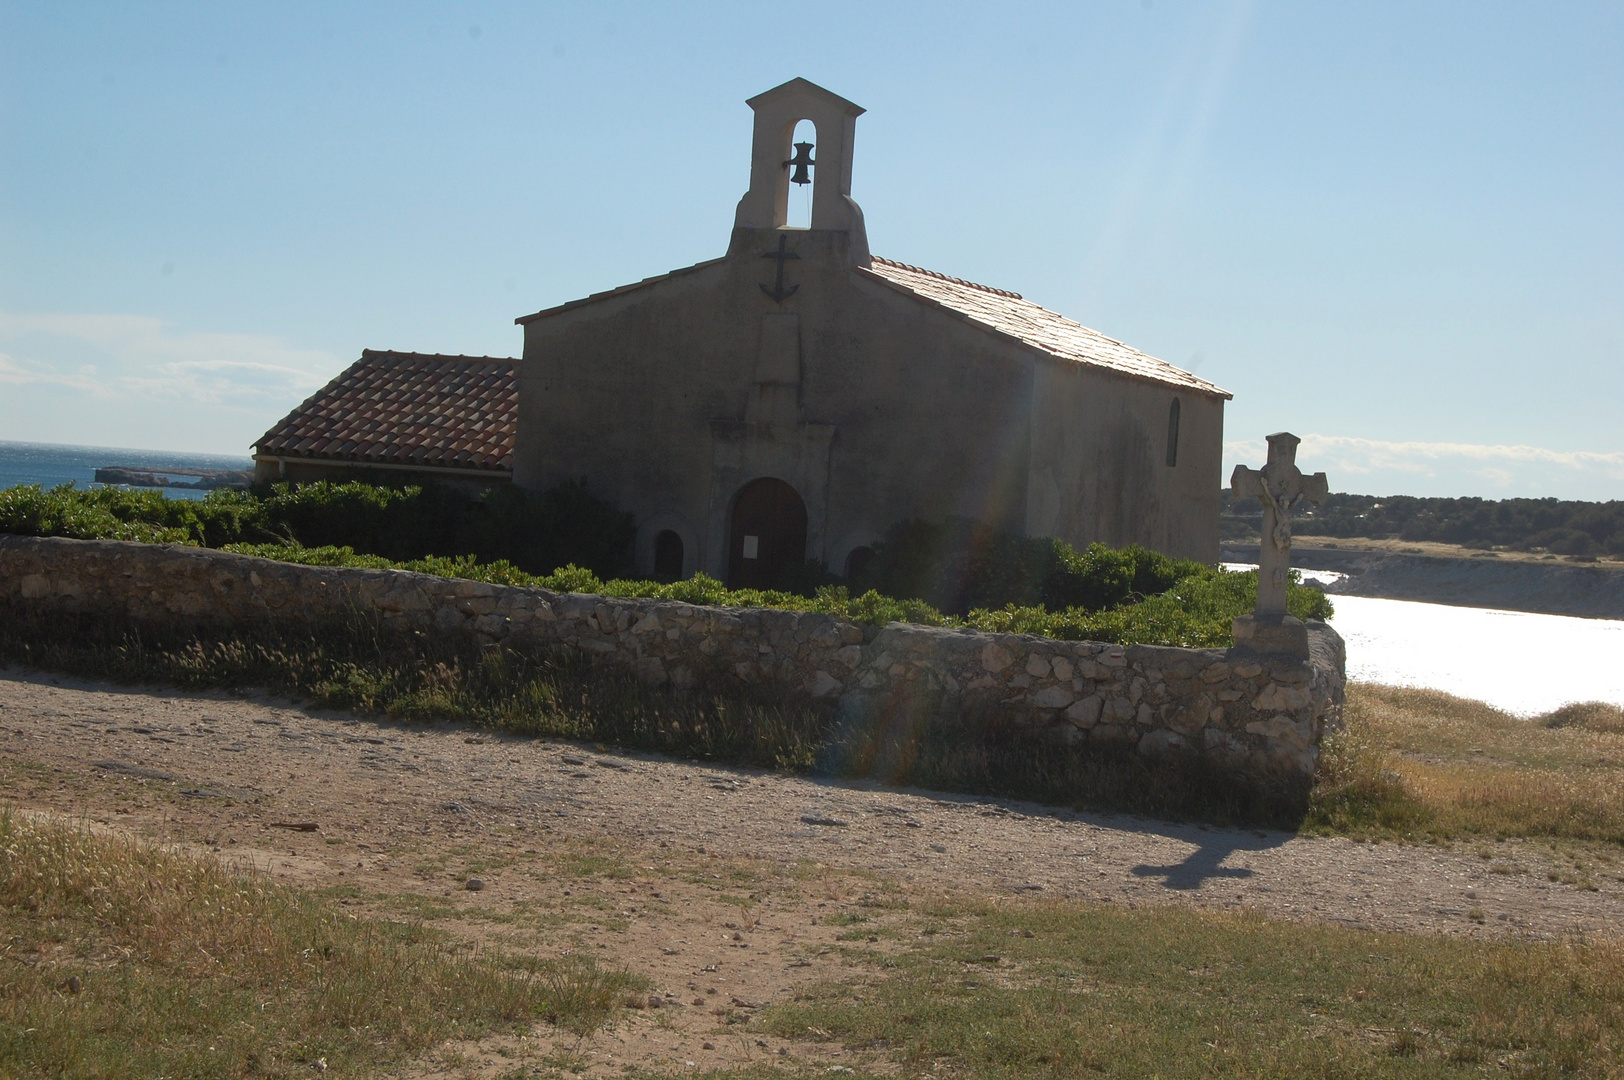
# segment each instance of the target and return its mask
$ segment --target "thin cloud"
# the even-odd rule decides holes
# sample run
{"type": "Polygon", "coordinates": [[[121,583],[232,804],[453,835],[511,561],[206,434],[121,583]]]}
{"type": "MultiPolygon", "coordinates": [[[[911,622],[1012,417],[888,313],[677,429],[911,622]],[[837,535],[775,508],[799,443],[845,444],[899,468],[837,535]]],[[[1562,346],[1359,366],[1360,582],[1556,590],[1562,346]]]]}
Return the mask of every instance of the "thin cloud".
{"type": "Polygon", "coordinates": [[[337,358],[322,351],[295,347],[274,336],[178,330],[161,320],[144,316],[108,314],[24,314],[0,312],[0,382],[16,386],[53,387],[104,399],[126,397],[182,401],[205,405],[255,407],[298,399],[322,384],[340,366],[337,358]]]}
{"type": "MultiPolygon", "coordinates": [[[[1305,470],[1326,471],[1335,490],[1363,490],[1373,493],[1483,494],[1605,498],[1619,498],[1624,480],[1624,452],[1554,449],[1529,445],[1380,440],[1349,436],[1306,434],[1298,448],[1297,460],[1305,470]]],[[[1263,440],[1238,440],[1225,443],[1226,458],[1232,462],[1261,463],[1267,450],[1263,440]]]]}
{"type": "Polygon", "coordinates": [[[4,353],[0,353],[0,383],[17,386],[32,385],[60,386],[103,397],[113,397],[113,390],[91,373],[69,373],[59,372],[45,366],[26,363],[4,353]]]}
{"type": "MultiPolygon", "coordinates": [[[[1471,443],[1373,440],[1357,437],[1310,434],[1303,436],[1298,452],[1299,459],[1310,455],[1331,456],[1367,468],[1425,469],[1429,462],[1458,459],[1480,462],[1501,462],[1549,464],[1567,468],[1615,468],[1624,477],[1624,452],[1562,451],[1520,444],[1475,444],[1471,443]]],[[[1267,446],[1263,440],[1226,442],[1226,451],[1234,455],[1263,453],[1267,446]]]]}

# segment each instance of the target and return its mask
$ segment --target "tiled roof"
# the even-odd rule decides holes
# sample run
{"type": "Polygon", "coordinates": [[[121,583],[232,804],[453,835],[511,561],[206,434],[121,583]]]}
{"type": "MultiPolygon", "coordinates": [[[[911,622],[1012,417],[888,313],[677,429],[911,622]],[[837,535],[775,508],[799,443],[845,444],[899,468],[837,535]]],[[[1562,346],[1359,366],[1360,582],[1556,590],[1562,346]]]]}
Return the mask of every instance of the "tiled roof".
{"type": "Polygon", "coordinates": [[[984,286],[875,256],[868,272],[885,281],[1052,356],[1229,399],[1232,395],[1211,383],[1166,362],[1143,353],[1025,299],[1018,294],[984,286]]]}
{"type": "Polygon", "coordinates": [[[511,471],[518,401],[514,359],[438,355],[365,350],[361,358],[263,435],[256,445],[258,455],[416,467],[489,471],[511,471]]]}
{"type": "MultiPolygon", "coordinates": [[[[893,287],[937,305],[1049,355],[1228,399],[1233,395],[1211,383],[1162,360],[1139,351],[1021,297],[1018,293],[998,289],[875,256],[866,272],[893,287]]],[[[715,258],[514,319],[522,325],[660,283],[673,277],[702,270],[725,260],[715,258]]]]}

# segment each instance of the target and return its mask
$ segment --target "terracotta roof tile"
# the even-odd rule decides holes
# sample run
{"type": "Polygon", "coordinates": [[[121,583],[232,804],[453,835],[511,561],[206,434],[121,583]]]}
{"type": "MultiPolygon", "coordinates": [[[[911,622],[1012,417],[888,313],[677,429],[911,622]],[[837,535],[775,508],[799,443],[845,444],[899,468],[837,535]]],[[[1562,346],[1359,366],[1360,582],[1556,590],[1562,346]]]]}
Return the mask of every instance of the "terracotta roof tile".
{"type": "Polygon", "coordinates": [[[1143,353],[1025,299],[1018,294],[985,286],[875,256],[868,272],[885,281],[1052,356],[1229,399],[1232,395],[1211,383],[1155,357],[1143,353]]]}
{"type": "Polygon", "coordinates": [[[514,359],[438,355],[365,350],[361,358],[263,435],[256,445],[257,454],[380,464],[410,463],[421,466],[511,472],[517,412],[517,386],[514,359]]]}

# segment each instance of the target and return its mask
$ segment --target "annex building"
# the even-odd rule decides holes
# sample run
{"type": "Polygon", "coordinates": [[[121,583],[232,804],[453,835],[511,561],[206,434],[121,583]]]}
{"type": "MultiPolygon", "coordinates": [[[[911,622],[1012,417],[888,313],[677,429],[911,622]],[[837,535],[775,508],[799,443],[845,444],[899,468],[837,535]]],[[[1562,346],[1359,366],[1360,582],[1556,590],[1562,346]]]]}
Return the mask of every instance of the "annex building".
{"type": "Polygon", "coordinates": [[[638,570],[675,577],[701,570],[740,587],[765,583],[786,566],[818,558],[840,573],[898,520],[967,517],[1027,535],[1120,545],[1136,542],[1172,555],[1217,560],[1223,409],[1230,395],[1213,384],[1008,292],[872,255],[851,185],[857,106],[801,78],[748,100],[755,114],[749,189],[740,202],[725,256],[521,317],[525,346],[518,360],[370,351],[263,436],[254,447],[259,476],[303,479],[366,468],[541,490],[574,479],[636,517],[638,570]],[[787,228],[790,188],[811,185],[810,228],[787,228]],[[790,145],[798,121],[815,127],[815,142],[790,145]]]}

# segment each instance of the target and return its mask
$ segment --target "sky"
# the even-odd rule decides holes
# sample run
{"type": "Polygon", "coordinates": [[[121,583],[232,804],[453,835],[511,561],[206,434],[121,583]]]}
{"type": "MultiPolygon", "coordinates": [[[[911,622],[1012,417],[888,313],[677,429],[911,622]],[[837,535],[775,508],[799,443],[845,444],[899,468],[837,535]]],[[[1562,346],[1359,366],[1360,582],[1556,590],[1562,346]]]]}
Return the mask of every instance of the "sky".
{"type": "Polygon", "coordinates": [[[516,316],[722,254],[747,179],[752,115],[743,99],[799,75],[860,104],[852,183],[876,254],[1011,290],[1217,383],[1235,395],[1226,412],[1226,463],[1262,464],[1266,433],[1300,434],[1299,465],[1328,472],[1333,490],[1388,494],[1624,499],[1624,4],[1128,0],[1050,4],[860,3],[92,3],[0,1],[0,439],[243,454],[260,433],[369,347],[515,357],[523,346],[516,316]]]}

